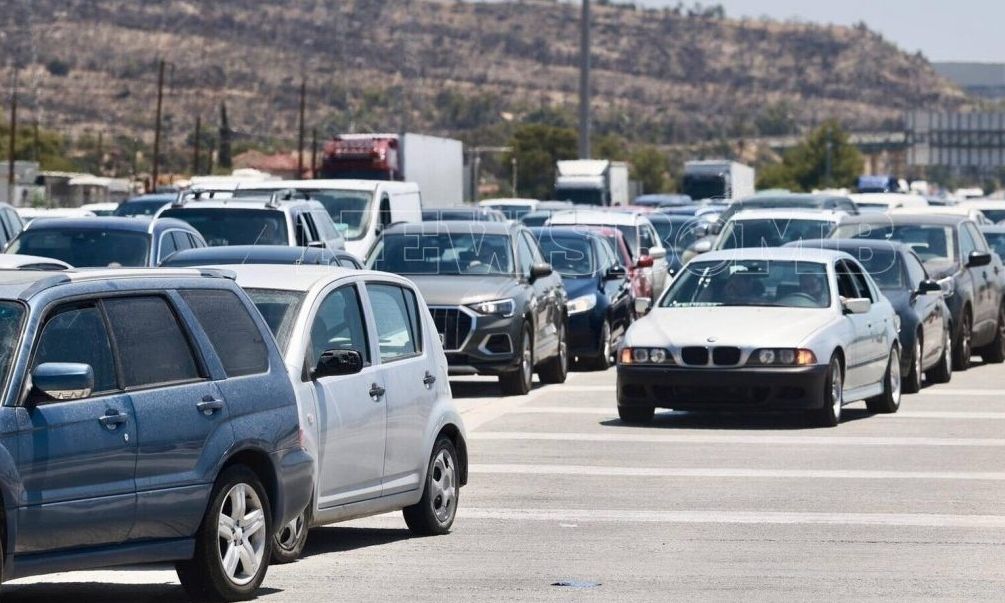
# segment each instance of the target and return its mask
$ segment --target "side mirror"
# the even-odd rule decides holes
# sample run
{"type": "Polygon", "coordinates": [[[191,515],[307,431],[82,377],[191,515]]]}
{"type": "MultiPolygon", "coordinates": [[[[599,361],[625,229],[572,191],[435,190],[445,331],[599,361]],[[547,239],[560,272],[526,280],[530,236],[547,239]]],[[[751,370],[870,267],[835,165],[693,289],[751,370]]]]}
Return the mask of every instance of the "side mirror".
{"type": "Polygon", "coordinates": [[[642,255],[639,259],[636,265],[639,268],[651,268],[654,263],[653,257],[649,255],[642,255]]]}
{"type": "Polygon", "coordinates": [[[692,245],[691,249],[696,255],[706,253],[712,249],[714,242],[712,238],[706,238],[701,240],[697,241],[692,245]]]}
{"type": "Polygon", "coordinates": [[[532,281],[549,276],[553,273],[553,269],[551,265],[547,263],[537,263],[532,266],[530,272],[530,280],[532,281]]]}
{"type": "Polygon", "coordinates": [[[992,259],[991,254],[987,252],[973,251],[968,258],[966,266],[970,268],[982,267],[990,264],[992,259]]]}
{"type": "Polygon", "coordinates": [[[649,249],[648,255],[655,260],[665,259],[667,256],[667,252],[665,248],[659,247],[654,247],[649,249]]]}
{"type": "Polygon", "coordinates": [[[647,297],[637,297],[634,302],[636,314],[640,316],[646,314],[650,310],[652,303],[652,299],[647,297]]]}
{"type": "Polygon", "coordinates": [[[696,238],[702,238],[707,236],[710,234],[710,230],[711,224],[709,223],[697,224],[693,229],[693,236],[696,238]]]}
{"type": "Polygon", "coordinates": [[[854,298],[842,300],[843,311],[847,314],[863,314],[868,313],[871,308],[872,302],[867,298],[854,298]]]}
{"type": "Polygon", "coordinates": [[[918,295],[942,295],[943,291],[941,285],[935,280],[927,279],[929,280],[922,281],[919,286],[917,292],[918,295]]]}
{"type": "Polygon", "coordinates": [[[359,373],[363,367],[363,358],[361,352],[354,350],[340,350],[333,349],[324,351],[318,361],[316,368],[311,372],[311,378],[316,380],[325,377],[349,375],[359,373]]]}
{"type": "Polygon", "coordinates": [[[37,394],[36,398],[41,397],[59,401],[76,400],[86,398],[91,395],[94,385],[94,376],[92,367],[86,364],[74,363],[43,363],[34,369],[32,373],[32,390],[37,394]]]}
{"type": "Polygon", "coordinates": [[[628,271],[624,266],[616,265],[608,268],[605,274],[605,280],[619,280],[627,277],[628,271]]]}
{"type": "Polygon", "coordinates": [[[722,223],[717,221],[710,224],[708,230],[708,234],[713,235],[717,235],[721,233],[723,227],[722,223]]]}

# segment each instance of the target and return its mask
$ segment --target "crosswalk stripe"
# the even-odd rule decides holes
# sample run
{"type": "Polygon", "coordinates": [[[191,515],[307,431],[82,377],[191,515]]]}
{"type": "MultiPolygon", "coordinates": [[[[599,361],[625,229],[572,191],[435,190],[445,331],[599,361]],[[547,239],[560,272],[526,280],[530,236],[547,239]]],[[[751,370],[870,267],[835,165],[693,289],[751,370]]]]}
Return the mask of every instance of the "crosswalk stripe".
{"type": "Polygon", "coordinates": [[[647,433],[610,433],[502,432],[485,431],[471,434],[471,439],[481,441],[491,440],[514,441],[562,441],[640,443],[691,443],[827,446],[899,446],[932,447],[1005,447],[1005,438],[949,438],[915,437],[841,436],[819,436],[689,433],[685,434],[647,433]]]}
{"type": "Polygon", "coordinates": [[[889,526],[995,529],[1005,529],[1005,515],[969,515],[886,513],[771,512],[767,511],[717,511],[713,510],[667,511],[596,509],[592,510],[573,509],[482,508],[461,506],[458,510],[459,519],[473,519],[507,521],[592,522],[718,524],[761,524],[889,526]]]}
{"type": "MultiPolygon", "coordinates": [[[[892,414],[878,414],[873,417],[880,419],[949,419],[972,420],[1005,420],[1005,412],[976,412],[954,411],[902,411],[892,414]]],[[[515,414],[560,414],[589,415],[617,417],[616,407],[549,406],[521,406],[510,411],[515,414]]],[[[660,416],[686,416],[690,413],[681,411],[660,412],[660,416]]]]}
{"type": "Polygon", "coordinates": [[[854,470],[782,469],[712,468],[639,467],[527,464],[473,464],[470,468],[471,473],[483,474],[563,475],[570,476],[643,477],[726,478],[776,478],[821,479],[945,480],[978,481],[1005,481],[1005,472],[978,472],[854,470]]]}

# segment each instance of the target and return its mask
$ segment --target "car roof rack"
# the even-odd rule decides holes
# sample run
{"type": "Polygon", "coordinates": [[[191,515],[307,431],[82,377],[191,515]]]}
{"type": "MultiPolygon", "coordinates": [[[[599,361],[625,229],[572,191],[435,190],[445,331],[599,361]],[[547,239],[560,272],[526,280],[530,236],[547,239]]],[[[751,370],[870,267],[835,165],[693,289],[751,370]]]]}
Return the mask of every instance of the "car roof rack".
{"type": "Polygon", "coordinates": [[[285,188],[273,191],[269,196],[269,200],[266,206],[273,208],[278,208],[281,202],[287,201],[304,200],[311,200],[310,192],[299,190],[295,188],[285,188]]]}
{"type": "Polygon", "coordinates": [[[97,281],[111,279],[152,278],[220,278],[227,279],[232,281],[236,280],[236,273],[225,269],[209,268],[158,268],[72,269],[53,276],[41,279],[37,281],[22,292],[19,297],[26,300],[43,291],[59,285],[97,281]]]}
{"type": "Polygon", "coordinates": [[[184,205],[189,201],[196,201],[206,199],[214,199],[217,193],[233,193],[233,190],[228,188],[220,188],[218,189],[195,186],[179,192],[176,198],[172,203],[172,207],[179,207],[184,205]]]}

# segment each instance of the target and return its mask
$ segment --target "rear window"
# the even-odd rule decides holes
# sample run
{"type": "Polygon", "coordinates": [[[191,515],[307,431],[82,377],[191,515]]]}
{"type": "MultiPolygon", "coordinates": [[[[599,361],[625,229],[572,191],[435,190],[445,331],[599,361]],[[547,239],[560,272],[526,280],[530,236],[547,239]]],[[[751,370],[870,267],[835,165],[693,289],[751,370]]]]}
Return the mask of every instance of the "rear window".
{"type": "Polygon", "coordinates": [[[150,242],[149,235],[139,232],[108,230],[93,228],[46,228],[28,229],[12,242],[6,253],[46,257],[60,260],[79,268],[116,267],[146,267],[150,242]]]}
{"type": "Polygon", "coordinates": [[[124,386],[128,388],[196,380],[201,377],[190,345],[173,311],[166,300],[159,296],[108,299],[103,302],[121,363],[124,386]]]}
{"type": "Polygon", "coordinates": [[[214,347],[227,375],[233,377],[263,373],[268,370],[268,351],[259,329],[238,297],[232,291],[216,290],[187,290],[180,293],[196,316],[214,347]]]}
{"type": "Polygon", "coordinates": [[[163,212],[160,216],[177,218],[187,222],[200,232],[210,246],[255,245],[289,245],[288,231],[283,211],[270,210],[211,208],[173,208],[163,212]]]}

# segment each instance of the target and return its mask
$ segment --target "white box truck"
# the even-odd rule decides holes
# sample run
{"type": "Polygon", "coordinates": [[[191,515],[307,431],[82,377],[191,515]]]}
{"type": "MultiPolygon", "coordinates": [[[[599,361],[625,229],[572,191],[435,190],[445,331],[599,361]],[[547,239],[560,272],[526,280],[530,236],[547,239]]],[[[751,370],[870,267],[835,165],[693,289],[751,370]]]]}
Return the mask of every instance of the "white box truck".
{"type": "Polygon", "coordinates": [[[725,160],[686,161],[682,182],[681,193],[689,195],[693,200],[713,199],[736,200],[751,196],[755,193],[755,169],[737,162],[725,160]]]}
{"type": "Polygon", "coordinates": [[[576,204],[601,206],[620,205],[628,205],[630,196],[629,185],[629,171],[627,163],[604,160],[566,160],[557,162],[557,171],[554,196],[554,200],[570,201],[576,204]]]}
{"type": "Polygon", "coordinates": [[[463,201],[464,169],[462,141],[411,133],[398,134],[347,134],[337,135],[325,145],[319,177],[326,179],[385,180],[415,182],[420,186],[423,207],[437,208],[461,205],[463,201]]]}

